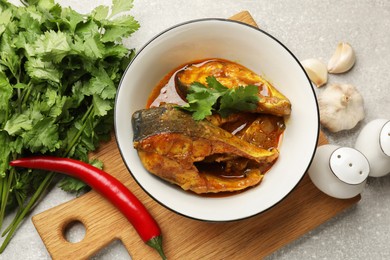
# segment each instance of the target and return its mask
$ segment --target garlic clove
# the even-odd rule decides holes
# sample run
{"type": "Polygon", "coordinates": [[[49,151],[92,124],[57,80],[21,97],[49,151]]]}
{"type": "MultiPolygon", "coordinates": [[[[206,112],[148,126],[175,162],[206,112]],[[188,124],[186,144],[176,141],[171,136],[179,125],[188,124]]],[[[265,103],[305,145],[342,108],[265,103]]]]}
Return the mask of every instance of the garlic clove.
{"type": "Polygon", "coordinates": [[[356,60],[355,52],[350,44],[345,42],[342,42],[338,44],[338,45],[335,52],[329,61],[328,64],[327,68],[329,73],[337,74],[346,72],[351,69],[354,65],[356,60]]]}
{"type": "Polygon", "coordinates": [[[325,89],[318,97],[318,101],[320,113],[320,121],[323,126],[333,132],[338,132],[342,130],[348,130],[354,128],[360,120],[361,121],[365,116],[363,98],[353,85],[347,84],[332,84],[325,89]]]}
{"type": "Polygon", "coordinates": [[[328,77],[328,73],[326,65],[321,61],[317,59],[308,59],[301,61],[301,64],[305,70],[309,77],[312,82],[318,87],[320,87],[327,83],[328,77]]]}

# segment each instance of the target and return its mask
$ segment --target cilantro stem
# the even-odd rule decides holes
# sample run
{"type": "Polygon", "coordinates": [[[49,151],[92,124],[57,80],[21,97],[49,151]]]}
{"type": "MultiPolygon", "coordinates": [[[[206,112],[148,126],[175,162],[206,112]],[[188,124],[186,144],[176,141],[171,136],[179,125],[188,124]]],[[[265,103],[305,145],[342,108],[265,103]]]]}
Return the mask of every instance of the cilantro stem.
{"type": "Polygon", "coordinates": [[[26,86],[28,86],[27,93],[23,95],[22,104],[23,105],[27,102],[28,98],[30,95],[32,88],[30,83],[26,86]]]}
{"type": "Polygon", "coordinates": [[[2,253],[10,241],[10,240],[17,229],[25,217],[30,211],[31,209],[44,193],[44,192],[48,187],[53,179],[55,175],[55,173],[54,172],[50,172],[44,179],[36,191],[31,198],[26,206],[21,212],[22,213],[16,216],[16,220],[12,222],[12,225],[7,235],[0,248],[0,254],[2,253]]]}
{"type": "Polygon", "coordinates": [[[1,201],[0,218],[0,230],[2,226],[5,213],[5,210],[3,210],[3,205],[6,204],[7,201],[4,201],[4,197],[5,189],[6,178],[4,177],[3,179],[3,176],[0,180],[0,187],[1,201]]]}
{"type": "Polygon", "coordinates": [[[20,114],[21,112],[21,105],[22,101],[21,96],[21,92],[19,88],[17,89],[18,97],[18,103],[17,101],[18,105],[18,110],[20,114]]]}
{"type": "Polygon", "coordinates": [[[4,237],[8,232],[14,224],[16,221],[19,215],[22,213],[24,201],[19,194],[20,193],[15,192],[15,194],[14,194],[18,204],[18,208],[17,212],[14,217],[12,221],[8,226],[8,227],[4,229],[3,234],[2,232],[1,237],[4,237]]]}
{"type": "Polygon", "coordinates": [[[23,206],[24,202],[24,201],[18,192],[15,192],[15,197],[17,201],[19,207],[23,206]]]}
{"type": "Polygon", "coordinates": [[[5,119],[2,126],[2,129],[4,129],[4,127],[7,121],[8,121],[9,115],[9,110],[8,105],[5,111],[5,119]]]}
{"type": "Polygon", "coordinates": [[[3,178],[2,183],[1,203],[0,214],[0,229],[2,226],[5,214],[7,203],[9,196],[10,191],[12,184],[14,178],[15,170],[14,168],[11,168],[8,178],[3,178]]]}
{"type": "Polygon", "coordinates": [[[87,120],[89,117],[93,115],[92,110],[93,112],[93,103],[88,109],[84,115],[82,119],[83,123],[84,122],[81,128],[77,133],[73,139],[68,146],[67,150],[65,152],[65,157],[67,157],[70,152],[75,145],[78,140],[83,132],[85,128],[87,123],[90,120],[87,120]]]}
{"type": "MultiPolygon", "coordinates": [[[[22,212],[22,208],[20,207],[19,207],[17,212],[11,223],[7,226],[7,229],[6,227],[1,235],[1,237],[4,237],[9,231],[16,221],[18,217],[21,213],[22,212]]],[[[21,206],[20,203],[19,206],[21,206]]]]}

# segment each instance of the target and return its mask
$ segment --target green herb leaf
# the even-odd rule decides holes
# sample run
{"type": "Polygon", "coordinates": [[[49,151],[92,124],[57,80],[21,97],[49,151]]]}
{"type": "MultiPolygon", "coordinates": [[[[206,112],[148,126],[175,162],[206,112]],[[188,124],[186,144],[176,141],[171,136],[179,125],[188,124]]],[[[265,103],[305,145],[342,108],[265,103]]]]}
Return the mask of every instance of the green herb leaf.
{"type": "Polygon", "coordinates": [[[253,85],[245,86],[239,86],[239,87],[230,89],[222,85],[215,77],[210,76],[206,78],[207,86],[197,82],[191,84],[186,97],[188,103],[180,107],[182,109],[192,113],[192,117],[196,120],[201,120],[215,112],[219,113],[222,117],[226,117],[230,114],[240,111],[252,111],[256,109],[259,100],[258,91],[258,87],[253,85]]]}
{"type": "Polygon", "coordinates": [[[31,131],[26,132],[22,135],[25,147],[29,149],[32,153],[37,152],[45,153],[48,151],[52,152],[59,148],[61,144],[58,133],[58,125],[50,118],[44,118],[35,124],[30,130],[31,131]]]}
{"type": "Polygon", "coordinates": [[[99,96],[97,95],[93,95],[94,114],[98,116],[103,116],[107,115],[108,111],[109,111],[113,108],[112,106],[112,102],[111,100],[103,99],[99,96]]]}
{"type": "Polygon", "coordinates": [[[208,85],[208,88],[214,89],[223,95],[225,93],[229,90],[229,89],[221,84],[215,77],[211,76],[210,76],[206,78],[206,81],[208,85]]]}
{"type": "Polygon", "coordinates": [[[0,72],[0,111],[3,111],[7,110],[8,105],[9,101],[12,96],[13,90],[12,86],[10,85],[8,80],[4,74],[0,72]]]}
{"type": "Polygon", "coordinates": [[[11,118],[7,121],[3,129],[4,130],[11,136],[13,136],[22,133],[23,131],[27,131],[32,129],[32,121],[26,113],[23,114],[13,114],[11,118]]]}
{"type": "Polygon", "coordinates": [[[68,43],[68,35],[60,31],[56,32],[51,30],[46,32],[34,43],[32,51],[30,50],[29,56],[41,57],[45,60],[49,61],[53,61],[54,63],[58,63],[68,54],[71,49],[68,43]]]}
{"type": "Polygon", "coordinates": [[[237,88],[231,90],[221,97],[219,110],[217,111],[223,116],[221,117],[226,117],[230,114],[239,111],[252,111],[256,109],[259,100],[258,93],[258,87],[253,85],[246,86],[241,86],[237,88]]]}
{"type": "Polygon", "coordinates": [[[0,131],[0,144],[1,142],[0,151],[0,178],[5,178],[6,173],[8,168],[9,156],[11,152],[10,147],[10,138],[6,132],[4,131],[0,131]]]}
{"type": "Polygon", "coordinates": [[[108,74],[104,67],[100,66],[100,67],[95,69],[91,74],[95,76],[88,82],[88,83],[84,85],[84,92],[82,92],[86,95],[98,95],[103,99],[113,99],[115,96],[116,92],[116,88],[114,83],[108,74]]]}
{"type": "Polygon", "coordinates": [[[213,88],[209,88],[199,82],[195,82],[190,86],[189,93],[187,96],[187,101],[188,101],[187,105],[182,106],[181,108],[193,113],[193,118],[196,120],[202,120],[207,116],[211,115],[214,109],[214,105],[216,104],[218,99],[223,95],[224,91],[221,89],[219,89],[223,91],[219,91],[213,88]]]}
{"type": "Polygon", "coordinates": [[[58,186],[63,190],[69,192],[74,192],[77,194],[84,190],[86,186],[86,184],[85,183],[75,178],[69,177],[65,177],[59,182],[58,186]]]}
{"type": "Polygon", "coordinates": [[[81,37],[75,40],[81,40],[81,42],[82,42],[87,39],[92,37],[92,38],[96,36],[96,35],[100,36],[99,30],[99,26],[94,20],[90,19],[85,22],[81,24],[77,27],[75,31],[75,35],[81,37]]]}
{"type": "Polygon", "coordinates": [[[109,23],[108,23],[104,26],[105,32],[102,38],[102,42],[114,42],[119,40],[130,35],[134,32],[139,29],[139,24],[132,16],[126,15],[125,16],[121,16],[117,18],[116,18],[109,23]]]}
{"type": "Polygon", "coordinates": [[[55,82],[60,83],[62,75],[62,70],[58,70],[54,64],[52,62],[48,61],[44,61],[38,58],[30,58],[30,60],[26,61],[25,66],[27,74],[32,78],[41,81],[49,80],[55,82]]]}
{"type": "Polygon", "coordinates": [[[133,0],[113,0],[113,3],[111,12],[110,17],[112,17],[124,12],[130,11],[132,9],[133,5],[133,0]]]}
{"type": "Polygon", "coordinates": [[[74,34],[75,31],[77,26],[83,22],[85,16],[77,12],[70,8],[64,8],[63,10],[62,8],[61,17],[63,22],[69,26],[69,30],[71,34],[74,34]]]}
{"type": "Polygon", "coordinates": [[[101,6],[97,6],[92,12],[94,19],[101,21],[107,18],[108,16],[109,11],[109,7],[107,6],[99,5],[101,6]]]}

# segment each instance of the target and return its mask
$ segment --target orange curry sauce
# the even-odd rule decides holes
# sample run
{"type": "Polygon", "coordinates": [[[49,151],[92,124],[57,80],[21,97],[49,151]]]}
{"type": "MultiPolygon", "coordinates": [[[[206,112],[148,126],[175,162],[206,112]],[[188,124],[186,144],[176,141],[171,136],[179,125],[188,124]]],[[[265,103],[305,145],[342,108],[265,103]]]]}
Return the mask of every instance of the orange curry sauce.
{"type": "MultiPolygon", "coordinates": [[[[262,130],[251,134],[250,143],[254,144],[264,149],[279,148],[281,138],[285,128],[284,118],[267,114],[241,113],[238,119],[232,122],[224,123],[221,127],[237,136],[243,135],[246,129],[246,127],[254,123],[257,124],[261,124],[260,129],[262,130]]],[[[146,108],[158,106],[165,103],[171,103],[181,105],[186,103],[177,91],[177,87],[175,83],[175,75],[180,71],[185,69],[190,66],[199,66],[209,61],[220,60],[218,59],[208,59],[206,60],[201,60],[182,65],[176,68],[167,74],[163,78],[152,91],[146,105],[146,108]]],[[[199,163],[195,166],[202,172],[212,173],[218,176],[226,178],[241,178],[245,177],[245,172],[230,174],[226,177],[223,166],[216,163],[212,164],[208,163],[199,163]]],[[[273,164],[263,164],[260,168],[263,174],[271,168],[273,164]]],[[[268,90],[261,90],[262,92],[266,92],[268,90]]]]}

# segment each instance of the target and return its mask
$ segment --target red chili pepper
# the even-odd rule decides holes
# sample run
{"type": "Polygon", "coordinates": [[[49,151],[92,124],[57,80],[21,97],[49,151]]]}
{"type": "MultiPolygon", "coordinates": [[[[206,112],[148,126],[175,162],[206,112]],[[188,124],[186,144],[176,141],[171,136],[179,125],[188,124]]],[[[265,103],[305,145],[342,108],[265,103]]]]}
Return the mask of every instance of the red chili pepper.
{"type": "Polygon", "coordinates": [[[74,159],[44,156],[23,158],[9,162],[11,166],[47,170],[62,173],[80,179],[107,199],[115,206],[119,209],[134,227],[144,242],[158,251],[162,259],[167,259],[163,251],[161,231],[157,223],[144,206],[121,182],[106,172],[86,163],[74,159]]]}

